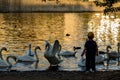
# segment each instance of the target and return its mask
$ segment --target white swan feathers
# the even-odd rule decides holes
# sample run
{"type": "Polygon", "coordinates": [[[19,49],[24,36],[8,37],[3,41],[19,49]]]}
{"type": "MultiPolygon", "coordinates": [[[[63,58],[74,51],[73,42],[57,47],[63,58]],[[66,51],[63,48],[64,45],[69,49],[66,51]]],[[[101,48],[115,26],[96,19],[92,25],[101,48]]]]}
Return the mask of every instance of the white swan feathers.
{"type": "Polygon", "coordinates": [[[21,56],[17,57],[18,61],[30,62],[34,62],[38,60],[38,56],[36,51],[37,49],[41,50],[39,46],[37,46],[35,47],[35,51],[33,52],[31,48],[31,44],[29,44],[29,49],[25,55],[23,56],[21,56]],[[33,57],[36,56],[36,59],[33,57]]]}
{"type": "Polygon", "coordinates": [[[58,40],[55,40],[54,44],[52,46],[47,40],[46,42],[45,49],[44,56],[48,61],[50,64],[50,66],[55,65],[57,65],[63,61],[58,57],[58,53],[60,52],[60,45],[58,40]]]}

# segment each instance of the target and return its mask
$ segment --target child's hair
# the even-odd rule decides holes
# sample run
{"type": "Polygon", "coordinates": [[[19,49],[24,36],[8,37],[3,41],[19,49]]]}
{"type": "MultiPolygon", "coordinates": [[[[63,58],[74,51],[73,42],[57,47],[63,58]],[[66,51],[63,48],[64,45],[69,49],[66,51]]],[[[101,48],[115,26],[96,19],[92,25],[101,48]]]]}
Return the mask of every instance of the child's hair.
{"type": "Polygon", "coordinates": [[[93,39],[94,37],[94,33],[93,32],[89,32],[88,35],[88,36],[89,39],[93,39]]]}

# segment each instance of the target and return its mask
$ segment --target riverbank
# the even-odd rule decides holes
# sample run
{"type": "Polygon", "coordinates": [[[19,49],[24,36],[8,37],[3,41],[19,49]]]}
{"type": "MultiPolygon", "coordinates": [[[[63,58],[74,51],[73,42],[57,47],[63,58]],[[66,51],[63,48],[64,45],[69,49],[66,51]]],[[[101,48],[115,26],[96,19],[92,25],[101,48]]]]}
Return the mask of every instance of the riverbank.
{"type": "Polygon", "coordinates": [[[0,72],[0,80],[119,80],[120,78],[119,73],[120,75],[120,70],[116,71],[99,71],[95,73],[87,73],[79,71],[27,71],[21,72],[17,71],[5,72],[0,72]]]}
{"type": "MultiPolygon", "coordinates": [[[[18,12],[16,13],[25,12],[23,13],[28,12],[28,13],[31,12],[65,12],[63,13],[68,12],[80,12],[78,13],[83,12],[103,12],[103,11],[105,7],[100,7],[96,6],[94,2],[92,1],[88,1],[72,0],[62,0],[58,1],[54,0],[45,0],[47,1],[37,0],[36,1],[34,0],[11,0],[7,1],[9,0],[5,0],[1,2],[0,5],[0,12],[2,13],[6,12],[4,13],[9,12],[18,12]]],[[[117,3],[112,6],[116,7],[117,5],[117,8],[120,4],[120,2],[117,3]]]]}

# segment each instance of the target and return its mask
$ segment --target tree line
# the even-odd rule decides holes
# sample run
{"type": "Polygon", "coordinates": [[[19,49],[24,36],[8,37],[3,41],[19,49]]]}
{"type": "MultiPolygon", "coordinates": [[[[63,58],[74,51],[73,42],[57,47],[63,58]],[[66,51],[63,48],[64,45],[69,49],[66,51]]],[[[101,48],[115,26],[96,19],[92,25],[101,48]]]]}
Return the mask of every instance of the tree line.
{"type": "Polygon", "coordinates": [[[120,0],[105,0],[101,1],[95,1],[93,2],[97,5],[95,6],[104,7],[105,7],[104,12],[104,14],[106,14],[110,12],[120,12],[120,6],[118,6],[114,7],[113,5],[120,2],[120,0]]]}

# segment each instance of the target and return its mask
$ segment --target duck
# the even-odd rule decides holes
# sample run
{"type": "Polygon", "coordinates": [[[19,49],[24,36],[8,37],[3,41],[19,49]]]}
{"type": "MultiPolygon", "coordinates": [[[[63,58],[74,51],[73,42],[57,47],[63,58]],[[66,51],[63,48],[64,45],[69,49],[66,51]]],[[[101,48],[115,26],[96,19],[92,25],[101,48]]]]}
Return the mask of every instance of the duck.
{"type": "Polygon", "coordinates": [[[45,41],[46,45],[45,43],[45,49],[44,56],[47,60],[49,62],[50,66],[59,66],[59,65],[63,60],[58,57],[58,54],[60,51],[61,50],[60,45],[58,40],[55,40],[53,45],[52,45],[47,41],[45,41]]]}
{"type": "MultiPolygon", "coordinates": [[[[2,53],[3,49],[5,51],[7,51],[7,48],[6,47],[2,47],[0,51],[0,69],[5,70],[10,70],[12,67],[12,65],[9,60],[11,59],[9,58],[13,58],[15,57],[11,57],[7,56],[6,60],[3,59],[2,53]]],[[[15,59],[14,58],[14,60],[15,60],[15,59]]]]}

